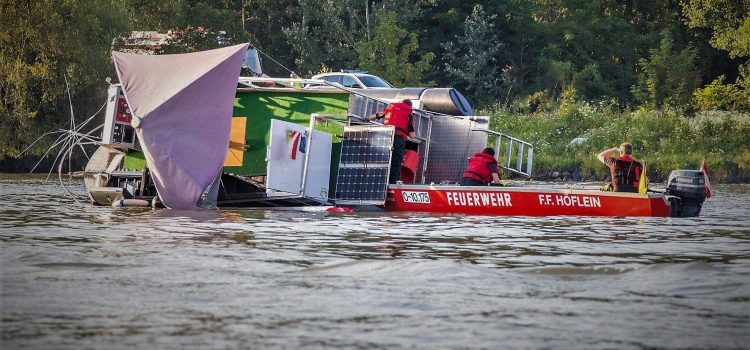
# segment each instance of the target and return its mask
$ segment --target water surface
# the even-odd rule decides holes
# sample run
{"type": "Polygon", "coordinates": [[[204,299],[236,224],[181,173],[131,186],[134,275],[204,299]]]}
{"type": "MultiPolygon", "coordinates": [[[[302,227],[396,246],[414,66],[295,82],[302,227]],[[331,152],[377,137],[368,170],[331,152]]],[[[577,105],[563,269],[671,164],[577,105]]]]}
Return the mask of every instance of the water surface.
{"type": "MultiPolygon", "coordinates": [[[[46,184],[40,177],[0,175],[0,316],[0,349],[268,348],[748,348],[750,336],[750,185],[716,186],[700,218],[485,217],[481,216],[367,213],[339,214],[244,210],[190,211],[123,209],[76,205],[54,181],[46,184]]],[[[83,183],[74,180],[70,190],[83,196],[83,183]]]]}

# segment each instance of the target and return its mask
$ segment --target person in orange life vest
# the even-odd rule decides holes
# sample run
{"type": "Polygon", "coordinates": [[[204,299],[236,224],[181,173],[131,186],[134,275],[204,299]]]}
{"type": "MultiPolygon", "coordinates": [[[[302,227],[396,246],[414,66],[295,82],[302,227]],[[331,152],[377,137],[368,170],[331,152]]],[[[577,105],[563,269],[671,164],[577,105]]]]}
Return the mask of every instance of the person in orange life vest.
{"type": "Polygon", "coordinates": [[[493,148],[488,147],[481,152],[476,153],[473,157],[469,159],[467,168],[462,178],[459,183],[462,186],[486,186],[492,182],[496,183],[500,183],[500,176],[496,158],[494,156],[495,152],[493,148]]]}
{"type": "Polygon", "coordinates": [[[612,181],[612,185],[615,191],[620,192],[631,192],[638,193],[640,177],[643,171],[643,164],[632,157],[632,152],[633,146],[629,143],[624,143],[617,147],[600,152],[597,156],[598,159],[610,168],[612,181]]]}
{"type": "Polygon", "coordinates": [[[391,125],[395,127],[395,137],[394,135],[391,165],[389,173],[389,183],[395,183],[400,179],[407,138],[416,138],[414,126],[411,117],[412,110],[411,101],[407,99],[400,102],[389,103],[383,111],[371,115],[366,118],[371,121],[377,119],[384,118],[383,125],[391,125]]]}

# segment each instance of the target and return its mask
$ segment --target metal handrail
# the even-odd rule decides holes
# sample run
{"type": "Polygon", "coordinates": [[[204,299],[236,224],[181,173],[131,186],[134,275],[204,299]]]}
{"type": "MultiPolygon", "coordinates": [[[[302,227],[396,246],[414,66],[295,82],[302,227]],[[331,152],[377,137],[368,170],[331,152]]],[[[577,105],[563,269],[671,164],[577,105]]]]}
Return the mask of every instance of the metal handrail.
{"type": "Polygon", "coordinates": [[[495,145],[495,150],[500,151],[501,141],[506,140],[506,149],[504,161],[499,165],[504,169],[530,178],[533,164],[533,145],[528,142],[496,131],[485,129],[472,129],[472,131],[482,132],[496,136],[495,145]],[[511,165],[511,160],[513,157],[513,149],[514,143],[517,144],[516,160],[515,167],[511,165]],[[526,154],[525,170],[523,170],[524,160],[524,154],[526,154]]]}
{"type": "MultiPolygon", "coordinates": [[[[383,125],[382,123],[378,123],[371,121],[366,118],[361,117],[353,114],[326,114],[313,113],[311,116],[311,126],[312,124],[312,120],[318,120],[326,122],[330,122],[342,126],[351,126],[351,119],[346,122],[341,120],[330,118],[331,117],[342,117],[355,118],[362,121],[364,125],[365,124],[383,125]]],[[[417,136],[416,137],[407,139],[413,142],[418,141],[417,143],[426,142],[428,138],[417,136]]]]}

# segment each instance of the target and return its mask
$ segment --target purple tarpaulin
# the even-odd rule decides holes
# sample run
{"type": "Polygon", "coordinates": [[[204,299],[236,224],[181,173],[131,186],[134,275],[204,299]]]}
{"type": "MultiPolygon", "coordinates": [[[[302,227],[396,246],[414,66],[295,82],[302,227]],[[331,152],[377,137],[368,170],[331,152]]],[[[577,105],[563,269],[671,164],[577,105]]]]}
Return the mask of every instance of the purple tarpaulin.
{"type": "MultiPolygon", "coordinates": [[[[248,45],[244,44],[224,48],[188,54],[164,55],[141,55],[112,52],[117,73],[133,116],[133,125],[161,200],[168,208],[183,209],[197,209],[199,200],[205,202],[208,189],[221,173],[229,143],[234,98],[241,67],[248,45]]],[[[212,191],[215,198],[207,198],[215,202],[216,191],[212,191]]]]}

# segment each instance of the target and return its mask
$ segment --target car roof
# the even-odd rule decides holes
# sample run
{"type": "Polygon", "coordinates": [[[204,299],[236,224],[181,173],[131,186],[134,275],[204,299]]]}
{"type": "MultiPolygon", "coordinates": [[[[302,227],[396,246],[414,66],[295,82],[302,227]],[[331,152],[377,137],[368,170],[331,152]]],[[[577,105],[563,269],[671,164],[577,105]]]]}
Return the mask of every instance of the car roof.
{"type": "Polygon", "coordinates": [[[339,75],[359,76],[376,76],[371,74],[365,73],[360,73],[340,72],[330,72],[328,73],[323,73],[314,75],[313,78],[318,77],[324,76],[339,75]]]}
{"type": "Polygon", "coordinates": [[[376,75],[366,73],[354,72],[329,72],[327,73],[323,73],[312,76],[311,79],[321,79],[325,77],[336,76],[349,76],[359,80],[358,84],[362,86],[362,88],[369,89],[374,89],[389,88],[387,87],[369,87],[361,80],[358,78],[371,77],[381,80],[391,88],[394,87],[390,83],[386,81],[382,78],[376,75]]]}

